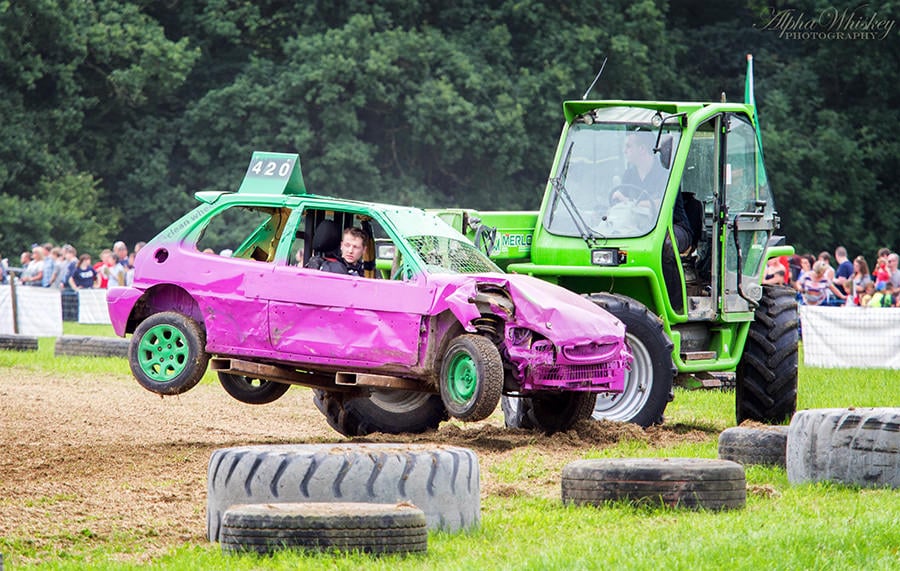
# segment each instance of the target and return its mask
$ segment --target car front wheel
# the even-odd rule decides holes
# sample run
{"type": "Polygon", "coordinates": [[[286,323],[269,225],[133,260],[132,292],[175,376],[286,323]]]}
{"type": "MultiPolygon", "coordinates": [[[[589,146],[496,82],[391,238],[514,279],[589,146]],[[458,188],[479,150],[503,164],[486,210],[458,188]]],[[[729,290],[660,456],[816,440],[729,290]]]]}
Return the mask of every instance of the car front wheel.
{"type": "Polygon", "coordinates": [[[500,399],[504,375],[502,359],[496,347],[488,338],[476,335],[466,334],[458,337],[450,343],[443,356],[440,377],[440,392],[443,403],[450,415],[463,421],[476,421],[485,419],[493,413],[500,399]]]}

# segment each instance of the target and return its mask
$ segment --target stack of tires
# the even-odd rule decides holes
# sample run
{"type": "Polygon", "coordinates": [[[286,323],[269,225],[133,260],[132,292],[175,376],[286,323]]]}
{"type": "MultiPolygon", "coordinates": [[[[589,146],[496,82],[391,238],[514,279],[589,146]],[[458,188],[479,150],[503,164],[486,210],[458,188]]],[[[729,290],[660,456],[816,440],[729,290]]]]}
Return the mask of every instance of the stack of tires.
{"type": "Polygon", "coordinates": [[[209,540],[221,542],[225,551],[254,551],[262,553],[286,547],[352,550],[376,553],[423,552],[427,530],[459,531],[472,528],[480,524],[480,474],[477,456],[472,450],[450,446],[374,444],[331,444],[263,445],[221,449],[214,452],[208,466],[207,533],[209,540]]]}

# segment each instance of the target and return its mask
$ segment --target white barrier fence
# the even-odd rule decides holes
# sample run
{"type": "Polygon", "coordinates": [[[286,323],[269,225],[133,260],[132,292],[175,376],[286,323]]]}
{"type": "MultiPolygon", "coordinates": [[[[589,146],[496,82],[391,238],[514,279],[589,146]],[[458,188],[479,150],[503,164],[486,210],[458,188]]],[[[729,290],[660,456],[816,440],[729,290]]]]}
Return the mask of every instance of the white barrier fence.
{"type": "Polygon", "coordinates": [[[900,308],[836,307],[800,306],[804,361],[805,365],[832,368],[900,368],[900,308]]]}
{"type": "MultiPolygon", "coordinates": [[[[17,310],[16,319],[19,334],[42,337],[57,337],[63,335],[61,291],[55,289],[34,287],[16,287],[15,293],[17,310]]],[[[106,301],[107,290],[103,289],[78,290],[78,319],[79,323],[100,324],[110,324],[106,301]]],[[[0,286],[0,334],[14,334],[13,319],[12,293],[8,284],[0,286]]]]}

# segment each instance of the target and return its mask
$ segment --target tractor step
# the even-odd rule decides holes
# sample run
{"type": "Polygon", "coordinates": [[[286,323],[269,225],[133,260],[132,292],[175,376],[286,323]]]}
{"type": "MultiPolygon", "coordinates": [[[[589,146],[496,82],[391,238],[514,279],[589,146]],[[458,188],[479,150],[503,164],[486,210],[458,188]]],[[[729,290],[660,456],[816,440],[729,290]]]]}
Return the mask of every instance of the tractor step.
{"type": "Polygon", "coordinates": [[[676,376],[674,383],[676,385],[690,390],[705,389],[719,389],[726,390],[735,388],[735,373],[731,372],[698,372],[696,373],[683,373],[676,376]]]}
{"type": "Polygon", "coordinates": [[[717,355],[715,351],[694,351],[690,352],[682,352],[681,357],[683,361],[711,360],[716,359],[717,355]]]}

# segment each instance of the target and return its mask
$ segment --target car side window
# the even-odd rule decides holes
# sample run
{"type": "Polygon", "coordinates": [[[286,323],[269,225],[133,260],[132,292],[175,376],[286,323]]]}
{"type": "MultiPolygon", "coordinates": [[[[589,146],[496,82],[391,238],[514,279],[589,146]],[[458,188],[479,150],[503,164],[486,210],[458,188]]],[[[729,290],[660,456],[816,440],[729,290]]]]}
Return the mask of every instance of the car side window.
{"type": "Polygon", "coordinates": [[[212,254],[268,262],[274,261],[275,251],[291,210],[285,208],[263,207],[240,205],[235,205],[219,212],[211,218],[198,237],[196,246],[199,251],[212,254]]]}
{"type": "Polygon", "coordinates": [[[390,277],[391,259],[382,259],[382,245],[393,245],[393,239],[370,213],[360,212],[313,209],[307,209],[294,231],[294,237],[290,249],[291,263],[298,266],[322,268],[321,258],[336,261],[344,256],[341,247],[345,231],[350,228],[358,229],[365,235],[362,257],[358,260],[350,260],[346,265],[365,277],[377,279],[390,277]]]}

